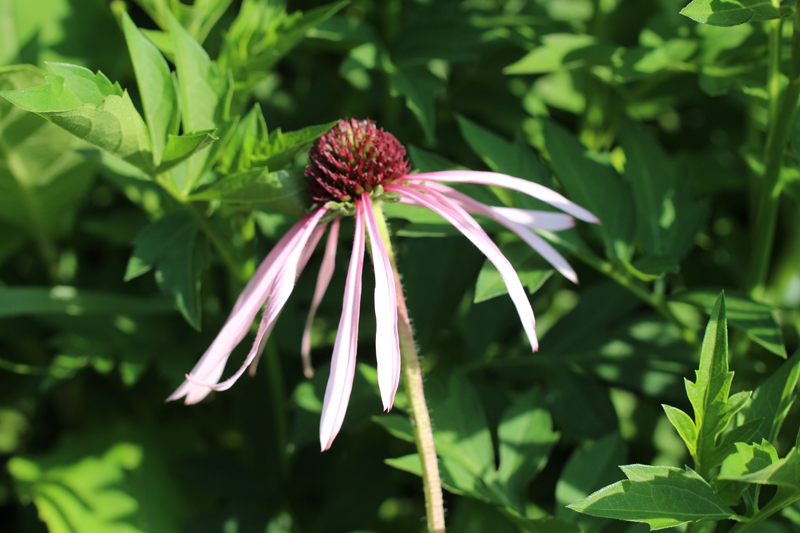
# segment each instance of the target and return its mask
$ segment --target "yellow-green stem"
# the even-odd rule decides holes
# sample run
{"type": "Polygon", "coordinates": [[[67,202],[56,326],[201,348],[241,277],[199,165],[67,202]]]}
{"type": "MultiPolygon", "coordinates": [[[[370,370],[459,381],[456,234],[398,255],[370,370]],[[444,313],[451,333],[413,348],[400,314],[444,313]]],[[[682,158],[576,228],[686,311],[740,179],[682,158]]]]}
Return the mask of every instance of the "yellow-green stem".
{"type": "Polygon", "coordinates": [[[415,442],[422,465],[422,475],[426,506],[427,525],[429,533],[441,533],[445,531],[443,500],[438,464],[430,418],[424,394],[422,375],[418,356],[400,279],[386,222],[379,202],[374,202],[373,209],[377,224],[392,267],[396,287],[398,319],[398,329],[404,381],[414,433],[415,442]]]}
{"type": "Polygon", "coordinates": [[[780,173],[790,127],[800,95],[800,8],[795,13],[793,25],[791,70],[789,83],[780,102],[780,24],[771,24],[770,55],[771,59],[768,86],[770,98],[770,113],[764,159],[765,170],[760,192],[753,237],[754,247],[745,284],[747,292],[756,300],[763,297],[770,258],[773,246],[781,190],[780,173]]]}

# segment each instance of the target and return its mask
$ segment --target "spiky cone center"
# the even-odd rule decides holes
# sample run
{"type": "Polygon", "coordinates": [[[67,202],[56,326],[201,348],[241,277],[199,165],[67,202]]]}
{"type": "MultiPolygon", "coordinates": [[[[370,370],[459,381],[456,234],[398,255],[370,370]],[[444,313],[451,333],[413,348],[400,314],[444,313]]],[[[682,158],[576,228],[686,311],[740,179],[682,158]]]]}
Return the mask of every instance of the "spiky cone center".
{"type": "Polygon", "coordinates": [[[314,204],[337,204],[345,211],[355,198],[367,192],[372,196],[383,194],[383,186],[401,181],[411,168],[406,158],[406,150],[393,135],[377,127],[374,121],[348,119],[339,121],[337,125],[320,137],[309,152],[309,163],[304,171],[311,194],[311,199],[314,204]]]}

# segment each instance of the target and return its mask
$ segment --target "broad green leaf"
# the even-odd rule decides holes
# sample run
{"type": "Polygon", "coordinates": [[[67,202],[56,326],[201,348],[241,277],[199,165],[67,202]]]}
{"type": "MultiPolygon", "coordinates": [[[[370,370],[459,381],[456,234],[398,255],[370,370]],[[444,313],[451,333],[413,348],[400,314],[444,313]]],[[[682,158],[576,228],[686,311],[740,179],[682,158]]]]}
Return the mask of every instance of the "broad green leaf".
{"type": "Polygon", "coordinates": [[[208,253],[207,244],[198,231],[196,223],[187,213],[177,212],[165,216],[142,230],[133,241],[134,250],[127,267],[125,275],[126,281],[139,276],[155,268],[155,276],[162,293],[175,297],[178,308],[189,323],[199,331],[201,322],[200,274],[208,262],[208,253]]]}
{"type": "Polygon", "coordinates": [[[779,461],[779,458],[776,450],[768,441],[762,440],[761,444],[755,444],[749,445],[742,442],[736,443],[736,453],[729,455],[722,463],[718,478],[722,480],[739,480],[744,476],[760,471],[779,461]]]}
{"type": "Polygon", "coordinates": [[[162,155],[167,144],[167,135],[177,130],[179,106],[174,80],[166,61],[158,50],[139,30],[130,18],[126,11],[122,11],[122,24],[142,100],[145,118],[150,132],[153,155],[153,165],[157,167],[162,164],[162,155]]]}
{"type": "Polygon", "coordinates": [[[599,438],[618,429],[619,423],[614,405],[611,400],[608,387],[603,383],[591,376],[570,369],[554,368],[546,373],[547,400],[551,413],[561,428],[572,433],[591,438],[599,438]]]}
{"type": "Polygon", "coordinates": [[[519,531],[527,533],[581,533],[582,531],[579,527],[560,518],[551,516],[546,516],[534,519],[521,517],[517,512],[509,508],[501,510],[519,529],[519,531]]]}
{"type": "Polygon", "coordinates": [[[776,7],[771,0],[694,0],[681,10],[682,14],[698,22],[719,26],[733,26],[742,24],[752,21],[759,21],[775,19],[790,16],[791,12],[791,7],[776,7]]]}
{"type": "Polygon", "coordinates": [[[794,401],[794,392],[800,371],[800,352],[797,352],[753,392],[750,402],[737,414],[738,424],[760,421],[758,429],[752,438],[755,443],[765,439],[772,443],[776,442],[780,429],[787,414],[794,401]]]}
{"type": "Polygon", "coordinates": [[[434,114],[434,101],[437,93],[443,87],[443,82],[426,67],[410,66],[395,66],[386,58],[383,67],[389,75],[392,92],[404,97],[407,108],[413,113],[422,128],[428,143],[433,143],[435,138],[435,128],[436,122],[434,114]]]}
{"type": "Polygon", "coordinates": [[[664,152],[650,135],[644,132],[632,122],[626,121],[623,126],[620,138],[625,151],[625,176],[632,185],[637,212],[637,235],[644,251],[651,256],[657,256],[676,265],[690,248],[705,216],[705,205],[695,199],[692,185],[686,174],[675,161],[664,152]]]}
{"type": "Polygon", "coordinates": [[[214,25],[225,12],[231,3],[231,0],[196,0],[191,4],[180,2],[174,3],[161,0],[138,0],[138,4],[164,29],[169,28],[168,19],[170,12],[175,16],[190,35],[199,42],[203,42],[214,25]]]}
{"type": "Polygon", "coordinates": [[[495,471],[495,456],[491,436],[480,399],[467,378],[458,373],[453,373],[446,384],[430,380],[427,385],[427,393],[432,416],[437,453],[441,456],[452,459],[476,476],[483,477],[495,471]]]}
{"type": "Polygon", "coordinates": [[[617,47],[606,43],[598,43],[593,36],[568,33],[552,33],[542,37],[540,45],[536,47],[524,57],[504,69],[505,74],[536,74],[594,65],[611,65],[617,47]]]}
{"type": "Polygon", "coordinates": [[[252,166],[265,166],[272,172],[281,170],[293,162],[298,155],[307,151],[314,142],[324,133],[336,125],[336,121],[330,123],[311,126],[295,131],[284,133],[279,129],[270,132],[268,142],[263,146],[256,147],[252,159],[252,166]]]}
{"type": "Polygon", "coordinates": [[[411,144],[408,148],[409,156],[413,166],[414,170],[421,172],[435,172],[445,170],[454,170],[464,168],[440,155],[436,153],[422,149],[411,144]]]}
{"type": "MultiPolygon", "coordinates": [[[[34,237],[46,253],[53,253],[51,239],[65,234],[72,226],[75,212],[93,180],[93,166],[74,150],[85,144],[66,131],[33,114],[15,107],[8,101],[0,99],[0,218],[13,226],[16,237],[6,241],[11,244],[27,237],[34,237]]],[[[45,82],[44,73],[34,67],[20,66],[16,67],[0,67],[0,90],[22,90],[45,82]]]]}
{"type": "Polygon", "coordinates": [[[499,456],[499,466],[494,480],[499,489],[505,493],[516,509],[525,511],[526,489],[531,480],[544,466],[553,447],[560,438],[560,434],[553,430],[551,417],[545,406],[541,391],[534,389],[519,398],[505,412],[498,428],[499,456]]]}
{"type": "MultiPolygon", "coordinates": [[[[453,494],[469,496],[485,502],[503,506],[505,502],[501,501],[496,493],[489,488],[480,477],[467,469],[457,460],[446,457],[442,457],[439,462],[439,470],[442,486],[453,494]]],[[[422,466],[418,453],[397,458],[386,459],[385,463],[393,467],[422,477],[422,466]]]]}
{"type": "MultiPolygon", "coordinates": [[[[500,246],[500,250],[508,259],[514,267],[523,285],[527,287],[531,294],[536,292],[554,272],[551,266],[541,256],[525,243],[520,241],[513,241],[500,246]]],[[[493,263],[486,259],[478,276],[475,287],[474,304],[508,293],[507,288],[502,278],[493,263]]]]}
{"type": "Polygon", "coordinates": [[[306,192],[305,179],[301,173],[284,171],[272,172],[262,168],[255,168],[229,175],[207,188],[191,196],[191,201],[204,200],[219,200],[225,202],[236,202],[269,205],[286,213],[301,215],[305,209],[306,192]]]}
{"type": "MultiPolygon", "coordinates": [[[[781,330],[774,316],[775,308],[762,303],[756,302],[745,296],[732,291],[726,291],[726,312],[731,325],[742,331],[750,338],[771,352],[784,358],[787,357],[781,330]]],[[[719,290],[713,289],[696,289],[677,294],[673,299],[691,304],[704,309],[708,313],[710,313],[719,290]]]]}
{"type": "Polygon", "coordinates": [[[117,84],[112,85],[102,73],[92,74],[89,70],[72,65],[48,64],[47,84],[26,89],[1,91],[0,95],[21,108],[39,115],[65,129],[77,137],[93,144],[148,172],[152,169],[152,152],[149,133],[147,127],[135,108],[127,92],[123,92],[117,84]]]}
{"type": "Polygon", "coordinates": [[[202,132],[190,133],[179,136],[170,134],[164,151],[160,166],[153,172],[157,174],[168,171],[207,147],[218,139],[214,134],[213,130],[202,132]]]}
{"type": "Polygon", "coordinates": [[[174,308],[170,302],[160,298],[145,298],[112,293],[80,289],[69,286],[39,287],[27,287],[13,286],[0,289],[0,318],[31,315],[36,316],[65,315],[74,316],[97,315],[139,315],[164,314],[172,312],[174,308]]]}
{"type": "Polygon", "coordinates": [[[796,446],[792,448],[785,458],[778,460],[774,449],[767,441],[762,441],[762,444],[749,446],[745,445],[737,446],[737,455],[731,456],[730,463],[724,479],[739,481],[749,483],[776,485],[780,487],[786,487],[800,494],[800,455],[796,446]],[[759,469],[755,468],[764,465],[759,469]]]}
{"type": "Polygon", "coordinates": [[[413,443],[414,441],[413,427],[409,418],[401,415],[389,414],[371,417],[373,421],[382,427],[393,436],[402,440],[413,443]]]}
{"type": "Polygon", "coordinates": [[[556,486],[556,516],[579,526],[584,533],[593,533],[602,529],[608,520],[579,513],[566,507],[585,498],[595,491],[620,479],[621,475],[618,465],[624,461],[627,454],[626,446],[619,434],[615,432],[576,450],[570,457],[563,469],[556,486]]]}
{"type": "Polygon", "coordinates": [[[106,428],[101,431],[85,432],[64,437],[52,452],[35,456],[16,456],[9,461],[8,468],[18,495],[34,502],[39,516],[51,533],[148,533],[155,531],[166,533],[178,533],[187,514],[187,505],[180,487],[172,477],[155,439],[148,439],[135,429],[118,430],[106,428]]]}
{"type": "Polygon", "coordinates": [[[621,467],[628,480],[617,482],[594,493],[585,499],[567,506],[571,509],[594,516],[646,523],[654,530],[705,520],[719,520],[734,517],[735,513],[725,504],[704,479],[688,467],[684,470],[672,467],[639,465],[629,465],[621,467]]]}
{"type": "Polygon", "coordinates": [[[586,208],[601,220],[601,224],[591,228],[603,238],[608,256],[626,259],[630,257],[632,240],[635,228],[635,211],[633,207],[632,194],[628,185],[611,166],[602,164],[589,157],[584,146],[568,132],[547,120],[544,124],[544,134],[546,146],[551,158],[552,167],[556,175],[568,193],[569,199],[586,208]]]}

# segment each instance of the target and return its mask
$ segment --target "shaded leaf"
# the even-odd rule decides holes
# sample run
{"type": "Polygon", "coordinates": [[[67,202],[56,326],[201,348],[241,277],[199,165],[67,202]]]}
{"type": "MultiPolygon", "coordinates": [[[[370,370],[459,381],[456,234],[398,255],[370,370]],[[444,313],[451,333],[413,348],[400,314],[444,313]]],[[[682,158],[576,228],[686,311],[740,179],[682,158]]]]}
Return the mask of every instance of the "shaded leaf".
{"type": "Polygon", "coordinates": [[[653,530],[676,526],[685,523],[706,520],[719,520],[734,517],[735,513],[725,504],[706,481],[688,467],[684,470],[672,467],[640,465],[629,465],[621,467],[628,480],[617,482],[594,493],[585,499],[568,506],[571,509],[594,516],[647,523],[653,530]]]}
{"type": "Polygon", "coordinates": [[[226,202],[236,202],[269,205],[286,213],[299,215],[305,211],[306,188],[304,176],[298,172],[289,172],[285,171],[271,172],[266,169],[256,168],[229,175],[207,188],[191,196],[191,201],[206,200],[220,200],[226,202]]]}

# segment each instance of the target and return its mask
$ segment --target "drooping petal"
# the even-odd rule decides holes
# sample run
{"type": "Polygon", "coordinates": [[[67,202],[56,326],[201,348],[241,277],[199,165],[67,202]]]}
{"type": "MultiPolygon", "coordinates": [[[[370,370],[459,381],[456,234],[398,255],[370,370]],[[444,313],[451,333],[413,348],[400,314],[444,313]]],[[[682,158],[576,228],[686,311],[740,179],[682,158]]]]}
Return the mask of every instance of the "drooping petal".
{"type": "Polygon", "coordinates": [[[389,411],[392,407],[399,383],[401,367],[401,360],[399,344],[396,290],[393,270],[377,224],[369,196],[366,194],[361,197],[370,242],[375,274],[375,294],[374,298],[376,319],[376,354],[378,379],[384,410],[389,411]]]}
{"type": "MultiPolygon", "coordinates": [[[[446,186],[435,184],[431,184],[426,187],[439,192],[462,205],[467,211],[488,216],[507,227],[521,238],[536,251],[565,277],[574,283],[578,283],[577,275],[567,260],[546,241],[527,227],[504,215],[509,212],[515,213],[511,216],[519,216],[518,210],[510,208],[505,211],[484,204],[460,192],[446,186]]],[[[566,215],[555,214],[571,218],[566,215]]]]}
{"type": "Polygon", "coordinates": [[[328,449],[341,428],[352,388],[356,363],[356,354],[365,243],[364,223],[360,200],[356,197],[355,233],[352,253],[346,280],[342,313],[333,350],[331,368],[324,398],[320,426],[320,441],[322,452],[328,449]]]}
{"type": "Polygon", "coordinates": [[[480,203],[482,215],[486,209],[498,214],[507,219],[532,229],[541,229],[551,231],[562,231],[574,227],[575,223],[573,217],[564,213],[516,208],[492,206],[478,202],[469,196],[451,187],[439,183],[429,182],[425,186],[442,193],[450,198],[458,201],[469,212],[477,212],[471,209],[472,202],[480,203]]]}
{"type": "MultiPolygon", "coordinates": [[[[317,226],[313,231],[310,237],[304,247],[296,270],[295,283],[296,283],[315,249],[328,224],[325,222],[317,226]]],[[[271,328],[268,333],[258,336],[259,342],[255,352],[255,356],[250,365],[248,372],[250,376],[255,376],[260,359],[266,344],[266,341],[271,331],[271,328]]],[[[277,322],[277,317],[274,318],[277,322]]]]}
{"type": "Polygon", "coordinates": [[[408,174],[405,179],[414,182],[426,181],[441,182],[451,182],[474,183],[499,186],[519,191],[548,203],[579,219],[593,223],[600,223],[599,219],[589,211],[567,199],[562,195],[542,185],[519,178],[491,172],[454,170],[428,173],[408,174]]]}
{"type": "Polygon", "coordinates": [[[175,400],[185,396],[185,404],[197,403],[207,396],[212,389],[205,384],[214,384],[220,379],[231,352],[249,331],[253,321],[263,303],[271,293],[278,270],[292,251],[302,250],[304,243],[327,209],[323,207],[313,214],[304,216],[279,242],[263,262],[237,302],[231,314],[220,332],[190,373],[193,379],[187,379],[166,401],[175,400]]]}
{"type": "Polygon", "coordinates": [[[304,375],[308,378],[313,377],[313,370],[310,358],[311,330],[316,313],[334,272],[335,266],[335,261],[340,223],[340,218],[336,217],[332,222],[326,245],[324,254],[307,320],[304,328],[301,345],[301,353],[304,371],[304,375]]]}
{"type": "Polygon", "coordinates": [[[538,348],[538,343],[535,333],[535,318],[526,293],[513,267],[481,227],[466,211],[453,201],[438,192],[420,185],[416,186],[419,190],[415,188],[395,185],[386,186],[387,191],[397,192],[410,197],[438,214],[454,226],[479,248],[496,267],[506,285],[509,294],[516,307],[524,329],[535,352],[538,348]]]}

